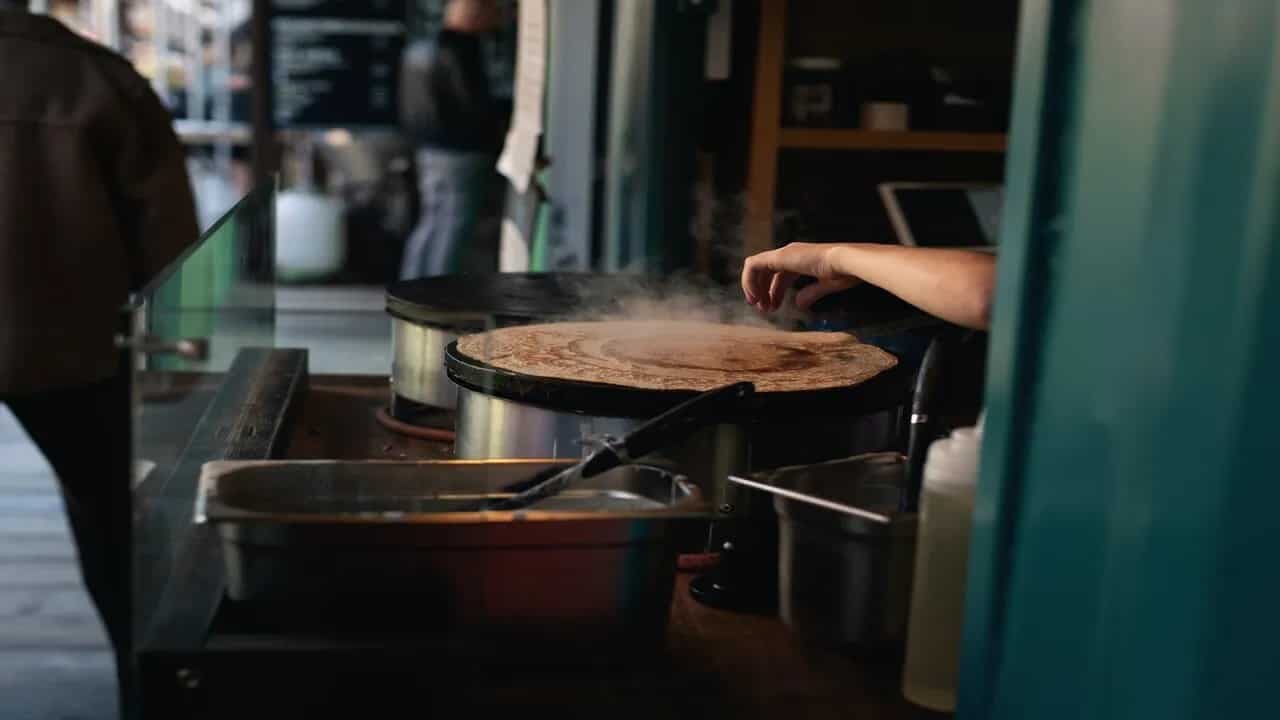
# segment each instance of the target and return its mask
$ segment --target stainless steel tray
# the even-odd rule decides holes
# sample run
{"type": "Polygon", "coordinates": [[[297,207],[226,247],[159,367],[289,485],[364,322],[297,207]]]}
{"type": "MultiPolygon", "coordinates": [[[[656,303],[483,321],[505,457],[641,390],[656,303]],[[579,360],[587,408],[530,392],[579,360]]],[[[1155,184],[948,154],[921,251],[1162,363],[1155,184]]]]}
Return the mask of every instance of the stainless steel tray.
{"type": "Polygon", "coordinates": [[[405,462],[363,461],[221,461],[204,465],[195,508],[196,522],[216,527],[222,543],[229,598],[259,617],[286,624],[304,622],[363,629],[377,625],[397,627],[476,627],[652,633],[666,625],[674,579],[679,522],[705,519],[709,510],[695,487],[680,476],[649,466],[621,467],[522,512],[457,512],[450,509],[494,494],[496,489],[543,469],[570,461],[493,460],[405,462]]]}

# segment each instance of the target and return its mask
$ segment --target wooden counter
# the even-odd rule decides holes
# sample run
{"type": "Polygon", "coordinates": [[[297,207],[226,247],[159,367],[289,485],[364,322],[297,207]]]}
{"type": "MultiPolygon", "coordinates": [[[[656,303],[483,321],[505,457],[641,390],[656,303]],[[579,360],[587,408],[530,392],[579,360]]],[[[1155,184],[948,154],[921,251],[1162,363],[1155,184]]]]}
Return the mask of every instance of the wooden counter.
{"type": "Polygon", "coordinates": [[[855,660],[830,651],[803,646],[777,617],[750,615],[711,609],[692,599],[686,589],[691,576],[681,573],[674,595],[668,641],[672,662],[682,664],[696,681],[692,697],[721,709],[723,717],[758,718],[900,718],[926,717],[902,699],[898,687],[899,664],[889,660],[855,660]]]}

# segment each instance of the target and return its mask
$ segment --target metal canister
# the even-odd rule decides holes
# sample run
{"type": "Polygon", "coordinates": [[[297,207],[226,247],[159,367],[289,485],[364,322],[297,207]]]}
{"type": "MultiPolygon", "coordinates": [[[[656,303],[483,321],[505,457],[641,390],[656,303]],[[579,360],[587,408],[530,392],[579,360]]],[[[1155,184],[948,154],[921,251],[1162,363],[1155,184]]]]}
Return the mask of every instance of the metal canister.
{"type": "Polygon", "coordinates": [[[779,527],[778,568],[780,616],[793,631],[807,641],[830,647],[873,652],[899,652],[904,640],[908,613],[917,522],[917,514],[898,512],[906,470],[905,457],[896,452],[866,454],[824,463],[784,468],[751,478],[750,487],[773,492],[779,527]]]}

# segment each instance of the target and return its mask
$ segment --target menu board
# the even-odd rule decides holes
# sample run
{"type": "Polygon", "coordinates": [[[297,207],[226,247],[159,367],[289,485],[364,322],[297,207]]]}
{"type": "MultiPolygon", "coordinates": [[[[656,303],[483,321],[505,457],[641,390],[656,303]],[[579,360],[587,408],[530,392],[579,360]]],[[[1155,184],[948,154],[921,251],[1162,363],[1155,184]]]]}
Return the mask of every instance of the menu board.
{"type": "Polygon", "coordinates": [[[271,0],[273,122],[277,128],[355,127],[393,127],[398,125],[398,76],[400,57],[405,41],[405,0],[271,0]]]}

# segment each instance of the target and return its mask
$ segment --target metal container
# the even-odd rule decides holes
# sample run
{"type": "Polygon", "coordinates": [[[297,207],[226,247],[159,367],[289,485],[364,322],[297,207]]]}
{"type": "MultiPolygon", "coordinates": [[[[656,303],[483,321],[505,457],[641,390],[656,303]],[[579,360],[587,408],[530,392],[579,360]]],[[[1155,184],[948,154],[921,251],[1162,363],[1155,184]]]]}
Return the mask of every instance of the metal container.
{"type": "Polygon", "coordinates": [[[350,629],[455,629],[462,627],[522,633],[567,633],[635,637],[661,633],[667,621],[675,572],[675,528],[683,521],[705,517],[707,507],[694,487],[682,477],[649,466],[619,467],[522,512],[457,512],[450,509],[493,495],[498,488],[552,466],[569,462],[530,461],[472,462],[295,461],[213,462],[203,467],[195,520],[215,526],[222,540],[229,598],[260,616],[285,623],[329,621],[350,629]]]}
{"type": "Polygon", "coordinates": [[[781,618],[801,638],[820,645],[863,651],[899,651],[905,638],[914,558],[917,515],[897,511],[904,487],[906,458],[899,453],[874,453],[818,464],[785,468],[748,478],[734,477],[733,482],[773,493],[779,532],[779,597],[781,618]]]}

